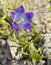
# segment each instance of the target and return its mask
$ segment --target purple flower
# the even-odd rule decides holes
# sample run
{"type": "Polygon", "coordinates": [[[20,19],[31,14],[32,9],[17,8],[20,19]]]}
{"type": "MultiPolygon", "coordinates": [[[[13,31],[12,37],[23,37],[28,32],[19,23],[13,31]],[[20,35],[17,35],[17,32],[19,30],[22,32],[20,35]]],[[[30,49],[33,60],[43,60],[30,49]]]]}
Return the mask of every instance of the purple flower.
{"type": "Polygon", "coordinates": [[[24,28],[30,30],[32,29],[32,26],[30,21],[34,15],[33,12],[25,12],[25,11],[23,6],[20,6],[20,8],[19,6],[15,12],[10,12],[10,15],[12,18],[13,19],[12,26],[14,30],[19,30],[17,29],[24,28]]]}

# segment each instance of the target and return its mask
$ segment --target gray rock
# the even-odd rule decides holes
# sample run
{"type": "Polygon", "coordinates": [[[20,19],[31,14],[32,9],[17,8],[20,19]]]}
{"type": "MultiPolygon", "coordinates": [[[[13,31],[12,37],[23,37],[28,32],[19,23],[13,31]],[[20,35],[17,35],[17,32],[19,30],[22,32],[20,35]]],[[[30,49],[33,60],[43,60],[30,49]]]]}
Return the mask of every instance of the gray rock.
{"type": "Polygon", "coordinates": [[[47,65],[51,65],[51,34],[48,34],[48,33],[44,35],[45,44],[43,45],[47,48],[44,49],[44,54],[46,55],[47,59],[47,65]]]}
{"type": "Polygon", "coordinates": [[[18,65],[32,65],[31,61],[27,60],[23,60],[19,62],[18,65]]]}
{"type": "Polygon", "coordinates": [[[4,48],[6,44],[6,41],[4,39],[0,39],[0,47],[4,48]]]}
{"type": "Polygon", "coordinates": [[[7,62],[12,60],[12,57],[10,51],[8,43],[7,45],[7,40],[1,39],[0,40],[0,64],[6,65],[7,62]],[[9,51],[9,52],[8,53],[8,51],[9,51]]]}
{"type": "Polygon", "coordinates": [[[37,65],[45,65],[45,61],[41,60],[37,65]]]}
{"type": "Polygon", "coordinates": [[[48,65],[51,64],[50,59],[51,61],[51,33],[47,33],[43,35],[42,36],[40,40],[39,46],[42,47],[40,46],[45,46],[45,50],[44,48],[43,53],[46,57],[46,58],[48,65]]]}
{"type": "Polygon", "coordinates": [[[9,38],[7,41],[10,48],[11,53],[13,58],[17,59],[18,61],[22,56],[22,54],[21,53],[16,55],[17,51],[18,53],[19,47],[18,49],[19,45],[18,45],[14,42],[12,42],[9,38]]]}

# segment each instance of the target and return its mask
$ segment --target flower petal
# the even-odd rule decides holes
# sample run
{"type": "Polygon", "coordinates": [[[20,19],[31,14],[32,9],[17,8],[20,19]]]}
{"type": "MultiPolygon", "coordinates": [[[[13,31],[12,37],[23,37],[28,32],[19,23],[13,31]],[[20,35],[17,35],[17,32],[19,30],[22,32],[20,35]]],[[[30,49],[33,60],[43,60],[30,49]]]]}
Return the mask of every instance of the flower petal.
{"type": "Polygon", "coordinates": [[[15,12],[10,12],[10,15],[13,19],[15,15],[15,12]]]}
{"type": "Polygon", "coordinates": [[[22,13],[26,12],[25,11],[23,6],[20,6],[20,8],[19,6],[15,12],[18,13],[16,12],[22,13]]]}
{"type": "Polygon", "coordinates": [[[12,22],[12,26],[14,30],[18,30],[19,28],[18,24],[17,26],[14,22],[12,22]]]}
{"type": "Polygon", "coordinates": [[[32,29],[32,27],[30,23],[28,23],[24,25],[24,28],[30,30],[32,29]]]}
{"type": "Polygon", "coordinates": [[[21,19],[22,15],[20,13],[16,13],[14,18],[13,19],[14,22],[16,22],[21,19]]]}
{"type": "Polygon", "coordinates": [[[26,13],[26,14],[29,20],[31,20],[34,15],[34,13],[33,12],[30,12],[26,13]]]}

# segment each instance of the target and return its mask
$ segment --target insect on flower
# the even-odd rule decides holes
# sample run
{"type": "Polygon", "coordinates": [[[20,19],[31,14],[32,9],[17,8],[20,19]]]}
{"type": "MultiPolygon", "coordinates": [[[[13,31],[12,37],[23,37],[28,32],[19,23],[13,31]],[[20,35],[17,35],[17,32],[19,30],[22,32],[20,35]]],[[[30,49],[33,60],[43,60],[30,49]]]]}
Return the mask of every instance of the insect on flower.
{"type": "Polygon", "coordinates": [[[25,12],[25,10],[23,6],[21,6],[17,8],[15,12],[10,12],[10,15],[12,18],[13,19],[12,26],[14,30],[20,30],[18,29],[22,28],[30,30],[32,29],[32,26],[30,21],[34,15],[34,13],[32,12],[25,12]]]}

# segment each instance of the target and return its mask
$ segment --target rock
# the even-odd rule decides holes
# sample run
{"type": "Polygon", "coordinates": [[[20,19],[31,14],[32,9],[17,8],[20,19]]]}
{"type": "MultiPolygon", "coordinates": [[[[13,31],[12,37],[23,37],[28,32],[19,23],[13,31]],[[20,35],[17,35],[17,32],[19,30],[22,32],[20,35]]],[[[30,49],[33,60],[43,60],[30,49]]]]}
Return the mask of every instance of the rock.
{"type": "Polygon", "coordinates": [[[13,58],[15,57],[15,54],[17,50],[17,45],[14,41],[13,43],[9,38],[7,41],[10,48],[11,53],[13,58]]]}
{"type": "Polygon", "coordinates": [[[36,24],[38,25],[35,25],[35,28],[37,32],[45,33],[46,32],[45,27],[45,25],[40,24],[36,24]]]}
{"type": "Polygon", "coordinates": [[[6,41],[2,39],[0,39],[0,47],[3,47],[4,48],[6,44],[6,41]]]}
{"type": "Polygon", "coordinates": [[[47,60],[47,65],[51,65],[51,34],[49,33],[48,35],[48,33],[44,35],[45,44],[43,45],[46,47],[43,52],[46,56],[47,60]]]}
{"type": "Polygon", "coordinates": [[[47,28],[47,32],[50,33],[51,33],[51,23],[47,23],[46,28],[47,28]]]}
{"type": "Polygon", "coordinates": [[[23,60],[19,62],[18,65],[32,65],[31,61],[27,60],[23,60]]]}
{"type": "Polygon", "coordinates": [[[7,40],[1,39],[0,40],[0,64],[6,65],[7,63],[8,62],[12,60],[12,57],[10,51],[8,43],[7,45],[7,40]],[[8,51],[9,51],[9,52],[8,53],[8,51]]]}
{"type": "Polygon", "coordinates": [[[8,57],[8,55],[5,49],[0,48],[0,61],[3,65],[7,63],[8,60],[10,60],[8,57]]]}
{"type": "Polygon", "coordinates": [[[45,65],[45,61],[43,60],[42,60],[36,65],[45,65]]]}
{"type": "Polygon", "coordinates": [[[17,54],[17,55],[15,54],[19,51],[16,51],[20,49],[18,47],[20,46],[18,45],[14,42],[12,42],[9,38],[7,41],[10,48],[11,53],[13,58],[17,59],[18,61],[22,56],[22,54],[17,54]]]}

